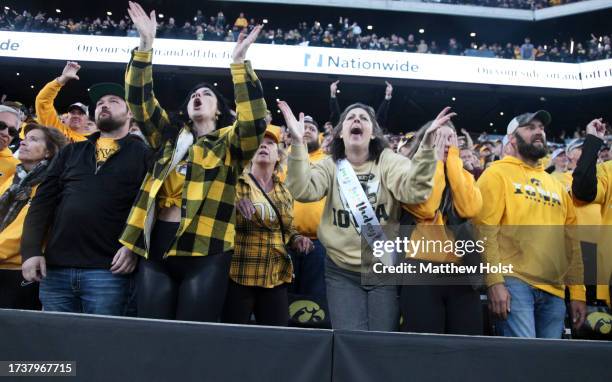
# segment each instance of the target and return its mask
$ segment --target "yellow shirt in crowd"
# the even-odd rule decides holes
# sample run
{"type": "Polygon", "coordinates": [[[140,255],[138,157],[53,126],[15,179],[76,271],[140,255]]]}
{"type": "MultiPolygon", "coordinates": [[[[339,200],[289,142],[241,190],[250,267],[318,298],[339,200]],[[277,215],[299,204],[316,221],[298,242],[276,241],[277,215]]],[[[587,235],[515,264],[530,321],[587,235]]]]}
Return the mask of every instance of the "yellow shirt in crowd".
{"type": "MultiPolygon", "coordinates": [[[[14,156],[10,149],[6,148],[0,152],[0,187],[11,178],[11,182],[12,182],[12,177],[16,170],[16,166],[21,162],[16,158],[14,156]]],[[[10,185],[11,183],[7,183],[10,185]]]]}
{"type": "Polygon", "coordinates": [[[73,130],[68,126],[62,123],[54,106],[54,101],[62,87],[62,85],[54,79],[45,85],[38,94],[35,101],[35,107],[38,123],[45,126],[56,128],[62,132],[71,143],[83,141],[87,138],[83,135],[73,130]]]}
{"type": "MultiPolygon", "coordinates": [[[[25,218],[29,209],[30,203],[27,203],[22,209],[13,221],[0,232],[0,269],[4,269],[17,270],[21,269],[22,258],[20,252],[20,245],[25,218]]],[[[2,195],[10,186],[13,182],[13,174],[4,183],[0,184],[0,195],[2,195]]],[[[31,194],[31,198],[33,198],[39,185],[32,187],[31,194]]]]}
{"type": "Polygon", "coordinates": [[[98,168],[111,156],[119,149],[119,145],[114,138],[99,137],[96,143],[96,164],[98,168]]]}
{"type": "MultiPolygon", "coordinates": [[[[541,164],[535,167],[530,166],[515,157],[509,156],[493,163],[478,179],[477,184],[481,191],[483,200],[483,208],[474,220],[484,234],[485,260],[494,265],[500,264],[513,266],[513,273],[505,276],[517,277],[535,287],[561,298],[565,297],[565,283],[569,286],[571,299],[586,301],[585,290],[583,284],[583,267],[579,242],[566,227],[576,225],[576,214],[573,202],[563,185],[552,176],[545,172],[541,164]]],[[[498,273],[487,275],[486,280],[488,286],[504,282],[504,275],[498,273]]]]}
{"type": "MultiPolygon", "coordinates": [[[[480,191],[476,185],[473,175],[463,169],[463,163],[459,155],[459,149],[455,147],[450,147],[446,163],[438,160],[434,178],[434,183],[431,196],[423,203],[411,205],[402,205],[403,208],[414,216],[417,224],[411,236],[411,240],[419,240],[423,238],[427,240],[438,240],[444,242],[452,239],[452,233],[442,228],[432,226],[444,226],[445,222],[439,210],[442,202],[445,187],[450,187],[454,207],[461,218],[470,219],[479,213],[482,207],[482,197],[480,191]],[[448,177],[448,185],[446,179],[448,177]]],[[[460,258],[451,252],[421,251],[415,254],[409,254],[415,259],[440,263],[459,262],[460,258]]]]}
{"type": "Polygon", "coordinates": [[[294,214],[292,210],[293,200],[289,191],[277,177],[273,175],[274,186],[267,194],[281,215],[279,218],[263,193],[248,174],[248,169],[239,177],[236,187],[236,202],[246,198],[251,201],[256,211],[249,221],[236,211],[236,231],[234,253],[232,257],[230,272],[230,278],[235,282],[242,285],[270,288],[286,283],[291,283],[293,276],[293,266],[285,246],[290,244],[292,239],[298,233],[293,226],[293,218],[294,214]],[[281,219],[285,230],[283,236],[279,219],[281,219]]]}
{"type": "MultiPolygon", "coordinates": [[[[322,218],[326,198],[321,199],[321,200],[309,203],[304,203],[296,201],[294,203],[294,224],[296,229],[299,233],[312,239],[317,239],[317,230],[322,218]]],[[[311,165],[317,163],[326,158],[327,156],[320,147],[319,149],[308,154],[311,165]]]]}

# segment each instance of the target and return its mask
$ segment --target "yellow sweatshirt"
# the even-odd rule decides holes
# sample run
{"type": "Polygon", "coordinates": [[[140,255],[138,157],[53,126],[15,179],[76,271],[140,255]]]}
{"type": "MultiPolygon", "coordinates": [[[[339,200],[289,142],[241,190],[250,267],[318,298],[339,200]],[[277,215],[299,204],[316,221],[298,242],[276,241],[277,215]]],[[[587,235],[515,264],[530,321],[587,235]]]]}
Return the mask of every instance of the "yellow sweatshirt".
{"type": "MultiPolygon", "coordinates": [[[[579,244],[571,227],[576,225],[576,216],[573,202],[562,184],[544,171],[543,165],[533,167],[512,156],[508,156],[493,163],[478,179],[477,184],[481,191],[483,202],[483,208],[474,220],[481,232],[485,247],[484,260],[493,265],[501,264],[513,266],[513,273],[509,275],[521,279],[533,286],[561,298],[565,296],[565,283],[569,286],[571,299],[585,301],[585,289],[582,283],[583,267],[579,244]]],[[[500,273],[487,274],[486,281],[488,286],[504,282],[504,275],[500,273]]]]}
{"type": "MultiPolygon", "coordinates": [[[[16,158],[14,156],[10,149],[8,147],[1,151],[0,152],[0,187],[10,180],[12,182],[12,177],[16,170],[16,166],[21,162],[16,158]]],[[[9,187],[11,183],[8,183],[9,187]]]]}
{"type": "Polygon", "coordinates": [[[73,130],[69,127],[62,123],[54,106],[54,101],[62,87],[62,85],[54,79],[43,87],[38,94],[35,101],[35,106],[38,122],[42,125],[56,128],[62,132],[70,142],[76,142],[83,141],[87,138],[85,136],[73,130]]]}
{"type": "MultiPolygon", "coordinates": [[[[411,236],[411,240],[418,240],[422,238],[426,240],[439,240],[443,242],[447,240],[453,240],[452,232],[434,226],[444,226],[445,222],[439,210],[445,188],[450,187],[454,207],[460,217],[468,219],[472,218],[478,214],[482,207],[482,197],[480,191],[476,185],[473,175],[463,169],[463,163],[459,155],[458,147],[450,147],[448,154],[446,164],[442,161],[437,162],[432,193],[430,197],[423,203],[411,205],[402,205],[403,208],[414,216],[417,224],[411,236]],[[445,183],[448,176],[449,184],[445,183]]],[[[419,252],[412,258],[420,260],[443,263],[460,262],[461,258],[450,252],[419,252]]]]}
{"type": "MultiPolygon", "coordinates": [[[[312,239],[317,239],[317,230],[322,217],[325,202],[325,198],[321,199],[321,200],[309,203],[303,203],[296,201],[294,203],[294,226],[299,233],[312,239]]],[[[308,154],[310,163],[314,164],[319,162],[327,157],[320,147],[318,150],[308,154]]]]}
{"type": "MultiPolygon", "coordinates": [[[[361,264],[361,238],[355,227],[350,212],[343,206],[338,185],[336,163],[329,157],[311,166],[305,145],[293,145],[288,160],[288,174],[286,180],[287,187],[296,200],[303,202],[319,201],[326,197],[323,213],[318,229],[317,236],[327,250],[327,254],[336,265],[350,271],[359,272],[361,264]]],[[[420,148],[412,160],[401,156],[388,149],[384,150],[377,161],[368,161],[359,166],[352,166],[364,189],[381,225],[386,226],[397,235],[399,230],[398,221],[400,203],[420,203],[426,200],[431,192],[435,167],[434,151],[430,148],[420,148]]]]}
{"type": "MultiPolygon", "coordinates": [[[[0,232],[0,269],[4,269],[17,270],[21,269],[21,263],[20,244],[24,222],[29,208],[30,202],[24,206],[17,216],[14,221],[9,224],[5,229],[0,232]]],[[[13,175],[4,184],[0,185],[0,196],[9,188],[13,181],[13,175]]],[[[38,185],[32,188],[31,198],[33,198],[37,189],[38,185]]]]}

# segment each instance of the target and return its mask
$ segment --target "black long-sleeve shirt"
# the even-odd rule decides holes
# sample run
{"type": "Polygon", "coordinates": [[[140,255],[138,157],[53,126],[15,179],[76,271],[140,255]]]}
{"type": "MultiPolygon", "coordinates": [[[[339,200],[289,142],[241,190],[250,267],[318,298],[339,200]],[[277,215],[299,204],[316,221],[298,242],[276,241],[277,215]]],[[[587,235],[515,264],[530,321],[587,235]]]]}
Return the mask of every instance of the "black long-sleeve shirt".
{"type": "Polygon", "coordinates": [[[26,216],[21,244],[23,262],[29,258],[42,255],[45,238],[47,243],[44,253],[47,264],[53,266],[88,268],[110,268],[112,259],[121,245],[118,240],[124,227],[133,202],[139,190],[152,156],[152,151],[137,137],[130,135],[118,140],[119,149],[98,170],[96,164],[96,142],[101,133],[95,133],[85,141],[72,144],[61,150],[50,167],[46,178],[39,187],[26,216]]]}
{"type": "Polygon", "coordinates": [[[585,202],[591,202],[597,197],[597,173],[596,166],[598,157],[598,153],[604,141],[593,135],[588,134],[586,137],[582,149],[582,154],[573,173],[572,190],[573,195],[578,199],[585,202]]]}

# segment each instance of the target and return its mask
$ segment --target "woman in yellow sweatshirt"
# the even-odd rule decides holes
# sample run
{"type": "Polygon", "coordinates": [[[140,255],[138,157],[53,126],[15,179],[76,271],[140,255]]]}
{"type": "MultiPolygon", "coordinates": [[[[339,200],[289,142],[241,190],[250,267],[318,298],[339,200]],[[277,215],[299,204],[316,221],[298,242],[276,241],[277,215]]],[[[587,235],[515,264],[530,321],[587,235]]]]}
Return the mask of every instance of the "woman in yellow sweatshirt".
{"type": "MultiPolygon", "coordinates": [[[[465,170],[459,154],[457,135],[451,122],[436,131],[434,145],[437,161],[432,194],[424,203],[403,205],[403,213],[407,219],[401,219],[402,223],[417,223],[410,240],[434,240],[444,243],[455,239],[451,231],[443,227],[448,223],[448,214],[451,209],[460,219],[470,219],[477,215],[482,207],[482,197],[472,174],[465,170]]],[[[401,330],[417,332],[478,335],[482,333],[481,307],[479,293],[467,282],[458,281],[463,275],[451,275],[452,280],[447,277],[439,281],[434,281],[407,283],[401,287],[400,306],[404,323],[401,330]]],[[[431,251],[421,250],[406,256],[417,266],[428,263],[435,265],[451,263],[462,264],[463,252],[439,251],[432,247],[431,251]]],[[[417,147],[420,143],[418,139],[428,124],[417,134],[417,147]]]]}
{"type": "Polygon", "coordinates": [[[25,139],[20,142],[19,157],[20,163],[17,167],[15,174],[0,186],[0,292],[0,308],[25,309],[36,309],[40,307],[37,284],[29,284],[23,280],[21,270],[20,241],[24,222],[30,202],[36,192],[38,186],[45,176],[51,160],[66,143],[65,137],[57,129],[34,124],[30,124],[25,127],[25,139]]]}

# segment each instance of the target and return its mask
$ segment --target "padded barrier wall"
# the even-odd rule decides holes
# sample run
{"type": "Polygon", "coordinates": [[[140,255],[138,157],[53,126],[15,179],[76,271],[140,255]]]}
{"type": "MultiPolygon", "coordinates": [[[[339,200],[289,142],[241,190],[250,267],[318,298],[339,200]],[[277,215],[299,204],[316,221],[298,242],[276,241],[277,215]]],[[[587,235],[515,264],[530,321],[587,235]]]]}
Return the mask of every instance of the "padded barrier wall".
{"type": "MultiPolygon", "coordinates": [[[[612,381],[612,343],[574,340],[542,340],[460,336],[297,329],[180,322],[9,310],[0,310],[0,361],[76,361],[77,376],[64,378],[68,381],[243,381],[248,382],[351,381],[496,381],[612,381]]],[[[39,377],[25,378],[5,380],[40,381],[39,377]]]]}

